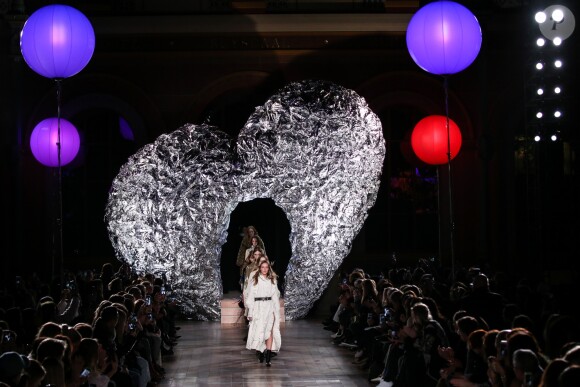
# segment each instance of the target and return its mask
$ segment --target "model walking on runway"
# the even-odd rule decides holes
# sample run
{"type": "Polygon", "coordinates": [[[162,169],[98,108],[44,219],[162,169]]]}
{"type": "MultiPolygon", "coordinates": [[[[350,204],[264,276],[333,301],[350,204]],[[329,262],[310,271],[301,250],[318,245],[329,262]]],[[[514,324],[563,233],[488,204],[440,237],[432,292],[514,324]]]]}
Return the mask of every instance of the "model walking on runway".
{"type": "Polygon", "coordinates": [[[281,346],[280,323],[280,305],[279,298],[280,294],[277,285],[277,277],[271,269],[269,262],[265,261],[260,264],[259,269],[249,280],[246,299],[247,301],[248,315],[247,317],[250,323],[246,348],[252,350],[256,350],[260,352],[260,362],[266,361],[267,366],[271,365],[272,352],[278,352],[281,346]]]}

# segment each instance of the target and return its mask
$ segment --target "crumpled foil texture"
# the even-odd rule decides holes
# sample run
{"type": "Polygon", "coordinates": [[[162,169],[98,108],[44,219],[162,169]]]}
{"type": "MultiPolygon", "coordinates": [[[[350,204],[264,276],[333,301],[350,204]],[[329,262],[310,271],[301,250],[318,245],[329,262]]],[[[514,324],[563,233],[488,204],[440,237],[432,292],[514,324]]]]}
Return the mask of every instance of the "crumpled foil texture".
{"type": "Polygon", "coordinates": [[[186,125],[171,133],[162,135],[152,144],[145,146],[130,158],[113,181],[105,216],[110,238],[118,258],[140,272],[164,273],[184,311],[200,320],[219,320],[222,291],[220,272],[221,247],[226,241],[230,215],[239,203],[259,198],[270,198],[285,212],[291,227],[290,241],[292,253],[285,276],[285,317],[289,320],[303,318],[321,295],[348,252],[376,199],[385,152],[381,123],[362,98],[353,91],[328,82],[314,80],[290,83],[255,111],[241,130],[236,144],[217,128],[205,125],[186,125]]]}

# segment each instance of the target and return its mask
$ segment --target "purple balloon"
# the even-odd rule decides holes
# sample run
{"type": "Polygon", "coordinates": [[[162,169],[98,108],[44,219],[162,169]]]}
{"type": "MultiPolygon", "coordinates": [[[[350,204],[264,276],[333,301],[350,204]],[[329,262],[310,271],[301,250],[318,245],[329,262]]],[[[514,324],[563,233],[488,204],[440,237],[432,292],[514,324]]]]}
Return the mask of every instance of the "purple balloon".
{"type": "Polygon", "coordinates": [[[130,141],[134,141],[134,136],[133,131],[130,125],[129,124],[123,117],[119,116],[119,127],[120,133],[123,139],[130,141]]]}
{"type": "Polygon", "coordinates": [[[32,14],[26,22],[21,32],[20,40],[21,52],[28,66],[37,73],[48,78],[66,78],[74,75],[81,71],[89,62],[93,54],[95,46],[95,36],[93,28],[86,16],[76,9],[65,5],[51,5],[40,8],[32,14]]]}
{"type": "MultiPolygon", "coordinates": [[[[31,135],[30,142],[30,146],[33,154],[36,159],[45,166],[54,167],[58,167],[58,150],[57,146],[58,138],[58,118],[48,118],[36,125],[31,135]]],[[[70,121],[60,118],[61,134],[61,166],[68,164],[76,157],[80,147],[80,138],[77,130],[70,121]]]]}
{"type": "Polygon", "coordinates": [[[482,35],[480,26],[475,16],[464,6],[451,1],[436,1],[426,5],[417,11],[408,25],[406,37],[408,50],[415,63],[424,70],[433,74],[444,75],[457,73],[465,69],[475,60],[481,47],[482,35]]]}

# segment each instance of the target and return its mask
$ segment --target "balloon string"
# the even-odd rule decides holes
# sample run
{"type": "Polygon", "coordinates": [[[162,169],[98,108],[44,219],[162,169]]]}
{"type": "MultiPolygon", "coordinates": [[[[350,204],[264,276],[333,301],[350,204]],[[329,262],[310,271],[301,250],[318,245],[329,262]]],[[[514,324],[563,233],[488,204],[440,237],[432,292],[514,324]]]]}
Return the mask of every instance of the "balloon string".
{"type": "Polygon", "coordinates": [[[455,227],[453,209],[452,181],[451,158],[450,131],[449,104],[449,79],[446,74],[444,78],[445,110],[446,118],[447,146],[448,176],[449,202],[450,232],[450,250],[452,270],[452,281],[455,282],[455,264],[454,241],[454,235],[455,227]]]}

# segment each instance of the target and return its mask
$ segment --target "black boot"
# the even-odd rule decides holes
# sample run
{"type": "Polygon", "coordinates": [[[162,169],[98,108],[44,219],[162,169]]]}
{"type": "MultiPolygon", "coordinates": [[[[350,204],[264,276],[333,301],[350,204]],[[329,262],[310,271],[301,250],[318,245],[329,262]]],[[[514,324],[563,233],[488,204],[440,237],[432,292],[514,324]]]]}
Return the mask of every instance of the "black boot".
{"type": "Polygon", "coordinates": [[[266,366],[271,366],[271,350],[266,349],[265,352],[265,356],[266,366]]]}
{"type": "Polygon", "coordinates": [[[259,357],[259,362],[262,363],[264,362],[265,355],[265,351],[263,352],[259,352],[258,359],[259,357]]]}

